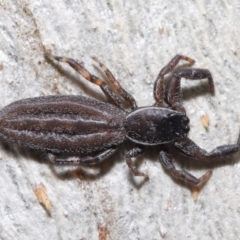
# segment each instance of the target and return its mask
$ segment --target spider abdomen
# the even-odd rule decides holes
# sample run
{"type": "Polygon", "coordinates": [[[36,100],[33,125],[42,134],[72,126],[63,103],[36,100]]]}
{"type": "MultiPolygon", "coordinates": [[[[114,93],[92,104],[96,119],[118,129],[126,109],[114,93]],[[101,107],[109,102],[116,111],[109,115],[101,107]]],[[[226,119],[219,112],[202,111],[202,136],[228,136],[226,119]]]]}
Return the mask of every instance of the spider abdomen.
{"type": "Polygon", "coordinates": [[[0,113],[0,138],[17,144],[23,146],[44,151],[59,153],[86,154],[90,152],[98,152],[113,146],[117,146],[124,141],[125,135],[125,130],[124,126],[125,118],[125,113],[121,110],[109,104],[101,102],[97,100],[80,96],[49,96],[45,97],[40,97],[21,100],[7,106],[0,113]]]}

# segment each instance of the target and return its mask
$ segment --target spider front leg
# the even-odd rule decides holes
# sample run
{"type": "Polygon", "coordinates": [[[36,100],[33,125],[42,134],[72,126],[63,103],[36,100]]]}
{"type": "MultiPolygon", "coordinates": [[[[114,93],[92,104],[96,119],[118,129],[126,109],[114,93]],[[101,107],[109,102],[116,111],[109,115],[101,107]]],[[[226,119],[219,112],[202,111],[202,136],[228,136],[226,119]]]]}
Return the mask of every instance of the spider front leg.
{"type": "Polygon", "coordinates": [[[165,151],[161,151],[159,154],[159,157],[162,164],[166,170],[168,170],[173,177],[180,179],[188,183],[195,185],[201,185],[209,179],[212,173],[212,171],[211,170],[206,172],[202,177],[198,178],[195,177],[189,173],[183,170],[176,170],[175,166],[173,164],[172,159],[170,154],[165,151]]]}
{"type": "Polygon", "coordinates": [[[184,107],[182,106],[181,101],[182,96],[180,82],[181,84],[181,78],[185,78],[191,80],[198,80],[207,78],[210,89],[211,92],[214,93],[214,85],[211,73],[210,74],[209,70],[203,69],[198,69],[194,68],[192,69],[183,69],[179,70],[172,75],[166,87],[165,94],[165,98],[164,98],[167,104],[173,109],[180,112],[184,113],[186,112],[184,107]]]}
{"type": "Polygon", "coordinates": [[[188,63],[193,64],[194,62],[194,60],[186,56],[182,55],[176,55],[166,66],[161,69],[160,73],[159,73],[154,85],[154,97],[156,101],[155,105],[160,107],[163,105],[164,99],[164,93],[163,95],[164,89],[164,76],[172,71],[176,66],[178,64],[180,60],[184,60],[190,62],[188,63]]]}
{"type": "Polygon", "coordinates": [[[176,141],[174,144],[174,146],[178,148],[183,155],[196,159],[203,160],[211,160],[213,159],[225,157],[231,155],[235,153],[239,150],[240,146],[240,135],[236,144],[228,145],[222,145],[214,149],[210,152],[205,151],[207,150],[202,149],[191,140],[188,138],[176,141]]]}

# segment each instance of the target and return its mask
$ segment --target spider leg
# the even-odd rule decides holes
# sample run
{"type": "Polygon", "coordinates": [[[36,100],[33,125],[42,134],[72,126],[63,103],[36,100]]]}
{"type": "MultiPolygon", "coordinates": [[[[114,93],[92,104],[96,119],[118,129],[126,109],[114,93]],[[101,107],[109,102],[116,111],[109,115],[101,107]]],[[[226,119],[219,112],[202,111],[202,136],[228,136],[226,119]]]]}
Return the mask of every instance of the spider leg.
{"type": "Polygon", "coordinates": [[[163,90],[164,92],[164,76],[172,71],[179,62],[181,60],[183,60],[187,61],[191,64],[195,63],[194,62],[194,60],[186,56],[182,55],[176,55],[166,66],[161,69],[158,75],[154,85],[154,97],[156,101],[155,105],[158,106],[162,106],[164,101],[163,90]]]}
{"type": "Polygon", "coordinates": [[[108,149],[95,156],[85,156],[83,157],[75,155],[69,156],[70,155],[65,155],[61,156],[50,153],[47,154],[48,157],[51,162],[55,164],[62,165],[93,165],[101,163],[103,161],[112,155],[116,150],[116,148],[112,148],[108,149]]]}
{"type": "Polygon", "coordinates": [[[212,173],[212,171],[211,170],[206,172],[202,177],[198,178],[197,178],[186,171],[182,170],[177,170],[173,164],[172,159],[170,154],[165,151],[162,150],[159,154],[160,161],[166,170],[170,172],[170,174],[174,177],[182,180],[188,183],[195,185],[201,185],[209,179],[212,173]]]}
{"type": "Polygon", "coordinates": [[[143,153],[143,148],[139,146],[140,147],[137,147],[129,151],[126,156],[126,162],[128,166],[132,172],[135,176],[145,176],[143,177],[148,178],[148,176],[146,174],[139,171],[134,164],[131,158],[133,157],[137,157],[139,155],[143,153]]]}
{"type": "Polygon", "coordinates": [[[198,80],[207,78],[211,92],[214,93],[214,85],[213,80],[211,74],[208,70],[204,69],[198,69],[194,68],[192,69],[183,69],[179,70],[172,75],[166,87],[165,94],[165,99],[166,103],[170,105],[172,109],[185,113],[185,110],[181,103],[181,99],[182,97],[181,92],[181,88],[180,84],[181,78],[185,78],[191,80],[198,80]]]}
{"type": "Polygon", "coordinates": [[[57,56],[52,55],[50,52],[46,52],[45,55],[46,57],[57,60],[58,61],[67,63],[74,69],[83,77],[87,80],[99,86],[107,98],[109,102],[113,104],[122,109],[123,109],[121,105],[121,100],[112,90],[104,81],[87,71],[82,65],[75,60],[70,58],[57,56]]]}
{"type": "Polygon", "coordinates": [[[237,152],[239,150],[240,146],[240,135],[236,144],[228,145],[223,145],[216,148],[209,152],[205,151],[207,150],[202,149],[191,140],[188,138],[176,141],[175,143],[174,141],[174,146],[178,148],[181,152],[184,155],[189,156],[189,157],[201,160],[209,160],[218,158],[222,158],[233,154],[237,152]]]}
{"type": "Polygon", "coordinates": [[[136,109],[137,107],[136,101],[135,100],[131,94],[129,93],[124,89],[122,87],[118,81],[115,78],[109,69],[99,61],[96,57],[92,57],[94,61],[96,61],[102,69],[106,75],[107,77],[113,85],[114,90],[116,90],[118,94],[130,104],[132,110],[136,109]]]}

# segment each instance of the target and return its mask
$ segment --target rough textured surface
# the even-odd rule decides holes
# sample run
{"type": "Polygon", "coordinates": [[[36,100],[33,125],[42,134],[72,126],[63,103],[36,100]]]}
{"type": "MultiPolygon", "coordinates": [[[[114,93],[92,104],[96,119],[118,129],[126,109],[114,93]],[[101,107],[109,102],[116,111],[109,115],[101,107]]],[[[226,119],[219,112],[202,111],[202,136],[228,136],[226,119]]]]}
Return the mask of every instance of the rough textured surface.
{"type": "MultiPolygon", "coordinates": [[[[45,0],[1,1],[0,2],[0,55],[1,107],[23,98],[54,94],[82,94],[105,100],[98,88],[86,82],[67,66],[49,63],[43,56],[44,47],[56,54],[69,56],[84,62],[86,67],[93,73],[103,76],[90,57],[94,55],[109,67],[120,82],[136,99],[139,105],[153,104],[152,90],[154,81],[159,71],[175,54],[180,53],[196,59],[195,67],[210,69],[214,77],[216,92],[212,97],[205,80],[194,82],[182,81],[184,100],[184,105],[191,120],[191,128],[190,137],[201,146],[209,150],[221,144],[234,143],[237,139],[240,126],[239,116],[240,84],[239,56],[240,52],[239,32],[240,6],[237,0],[204,1],[198,0],[192,1],[188,0],[167,2],[167,1],[95,1],[60,0],[56,3],[45,0]]],[[[150,180],[146,182],[132,176],[124,161],[124,156],[131,146],[127,144],[119,149],[117,154],[98,168],[85,171],[64,174],[65,169],[57,168],[58,176],[41,155],[33,157],[31,153],[14,148],[7,148],[2,143],[0,154],[0,186],[1,190],[0,205],[0,239],[109,239],[235,239],[240,233],[239,226],[240,198],[240,155],[236,154],[232,160],[209,164],[190,161],[178,161],[180,166],[199,176],[212,167],[214,171],[213,176],[200,192],[196,201],[197,193],[178,181],[173,181],[157,160],[157,149],[149,150],[138,162],[138,167],[149,175],[150,180]]]]}

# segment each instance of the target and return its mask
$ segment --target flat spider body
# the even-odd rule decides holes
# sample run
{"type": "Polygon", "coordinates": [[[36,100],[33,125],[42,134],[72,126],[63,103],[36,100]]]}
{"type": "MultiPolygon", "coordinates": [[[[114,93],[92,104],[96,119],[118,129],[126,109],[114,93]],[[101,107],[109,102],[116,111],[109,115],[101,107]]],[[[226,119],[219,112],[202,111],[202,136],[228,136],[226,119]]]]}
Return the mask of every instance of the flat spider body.
{"type": "MultiPolygon", "coordinates": [[[[189,120],[186,116],[186,112],[181,102],[181,93],[180,82],[182,77],[191,80],[208,79],[210,91],[214,93],[214,86],[211,74],[208,70],[195,68],[178,70],[172,74],[166,86],[164,88],[164,76],[172,71],[181,59],[193,64],[194,60],[182,55],[176,55],[160,72],[155,82],[154,89],[155,105],[146,107],[138,108],[135,100],[128,92],[124,90],[108,69],[95,58],[93,58],[100,66],[112,84],[112,88],[99,78],[91,74],[78,62],[70,58],[53,56],[48,52],[46,57],[67,63],[87,80],[99,86],[110,103],[105,103],[94,99],[81,96],[49,96],[25,99],[13,103],[0,110],[0,139],[30,148],[39,150],[46,153],[49,159],[56,164],[78,164],[93,165],[101,162],[113,154],[121,143],[128,139],[136,143],[136,147],[129,151],[126,156],[126,162],[135,176],[147,176],[136,168],[132,162],[132,158],[142,154],[144,146],[154,146],[168,144],[180,151],[183,155],[200,160],[209,160],[230,155],[238,151],[240,143],[240,137],[237,144],[220,146],[209,152],[203,150],[187,137],[189,130],[189,120]],[[122,106],[122,98],[130,105],[132,112],[127,112],[122,106]]],[[[173,164],[170,152],[162,149],[159,153],[160,161],[164,167],[173,176],[194,185],[200,185],[210,177],[211,171],[206,172],[202,177],[197,178],[185,171],[177,170],[173,164]]]]}

